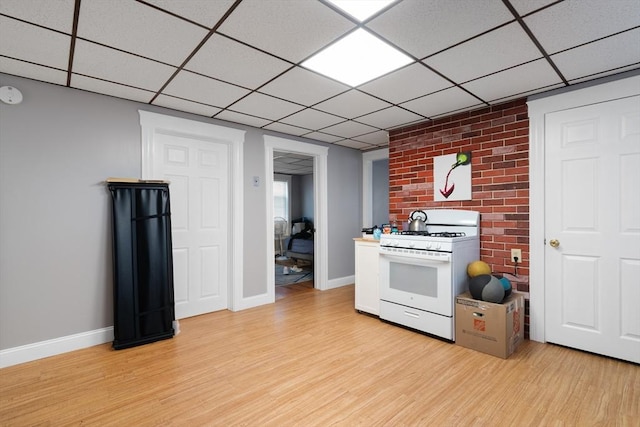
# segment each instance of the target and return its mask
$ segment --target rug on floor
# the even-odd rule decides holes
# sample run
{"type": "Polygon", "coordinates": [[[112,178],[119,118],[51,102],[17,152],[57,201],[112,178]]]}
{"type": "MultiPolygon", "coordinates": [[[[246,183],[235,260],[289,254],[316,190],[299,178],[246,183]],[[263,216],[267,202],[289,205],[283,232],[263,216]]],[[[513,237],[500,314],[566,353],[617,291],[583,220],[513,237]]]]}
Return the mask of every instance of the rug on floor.
{"type": "Polygon", "coordinates": [[[275,286],[283,286],[313,280],[313,271],[307,268],[304,269],[300,272],[294,272],[289,269],[289,274],[283,274],[283,265],[275,264],[275,286]]]}

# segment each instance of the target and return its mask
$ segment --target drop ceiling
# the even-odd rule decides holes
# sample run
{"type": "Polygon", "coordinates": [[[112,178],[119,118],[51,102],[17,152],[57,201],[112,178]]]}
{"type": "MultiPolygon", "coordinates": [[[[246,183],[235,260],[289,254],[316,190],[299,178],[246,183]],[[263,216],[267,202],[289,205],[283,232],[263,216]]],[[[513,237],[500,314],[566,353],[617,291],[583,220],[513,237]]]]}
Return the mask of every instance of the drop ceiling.
{"type": "Polygon", "coordinates": [[[308,175],[313,173],[313,158],[302,154],[282,152],[274,152],[273,156],[274,172],[277,173],[289,175],[308,175]]]}
{"type": "Polygon", "coordinates": [[[365,151],[388,146],[388,130],[606,76],[640,68],[640,8],[637,0],[399,0],[362,23],[323,0],[145,0],[0,0],[0,72],[159,106],[365,151]],[[353,88],[301,67],[306,59],[360,27],[412,57],[410,65],[353,88]]]}

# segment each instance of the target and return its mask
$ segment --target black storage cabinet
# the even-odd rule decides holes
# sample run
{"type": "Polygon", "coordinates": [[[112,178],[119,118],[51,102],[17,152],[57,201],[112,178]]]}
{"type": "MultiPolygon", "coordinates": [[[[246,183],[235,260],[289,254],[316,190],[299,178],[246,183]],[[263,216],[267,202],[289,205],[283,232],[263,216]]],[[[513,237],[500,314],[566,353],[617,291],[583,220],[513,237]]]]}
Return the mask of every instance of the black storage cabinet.
{"type": "Polygon", "coordinates": [[[173,322],[175,318],[174,303],[173,272],[169,188],[167,183],[125,182],[109,182],[108,187],[112,197],[114,284],[114,334],[113,349],[122,349],[169,338],[174,336],[173,322]]]}

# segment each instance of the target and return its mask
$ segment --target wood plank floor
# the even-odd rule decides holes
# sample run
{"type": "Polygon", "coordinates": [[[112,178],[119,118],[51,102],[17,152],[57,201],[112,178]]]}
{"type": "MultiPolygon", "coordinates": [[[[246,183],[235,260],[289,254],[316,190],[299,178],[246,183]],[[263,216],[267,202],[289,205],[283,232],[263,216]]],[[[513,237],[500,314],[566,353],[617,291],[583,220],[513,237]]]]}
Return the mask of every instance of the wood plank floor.
{"type": "Polygon", "coordinates": [[[0,370],[0,426],[80,425],[115,426],[549,426],[640,426],[640,366],[552,345],[526,341],[509,359],[503,360],[382,322],[374,317],[354,312],[353,285],[322,292],[309,288],[283,290],[276,303],[239,312],[224,311],[182,320],[181,333],[172,339],[116,352],[106,344],[0,370]]]}

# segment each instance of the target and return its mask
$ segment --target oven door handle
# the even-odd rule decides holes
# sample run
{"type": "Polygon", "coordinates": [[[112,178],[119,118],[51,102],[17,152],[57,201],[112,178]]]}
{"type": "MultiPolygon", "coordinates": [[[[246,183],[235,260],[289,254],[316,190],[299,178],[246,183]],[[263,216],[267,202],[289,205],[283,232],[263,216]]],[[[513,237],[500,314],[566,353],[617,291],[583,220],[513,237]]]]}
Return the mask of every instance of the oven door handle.
{"type": "Polygon", "coordinates": [[[404,253],[401,255],[392,254],[387,252],[380,252],[379,255],[387,259],[406,263],[410,260],[412,260],[427,262],[451,263],[451,253],[440,253],[439,252],[437,256],[429,255],[413,254],[409,253],[404,253]]]}

